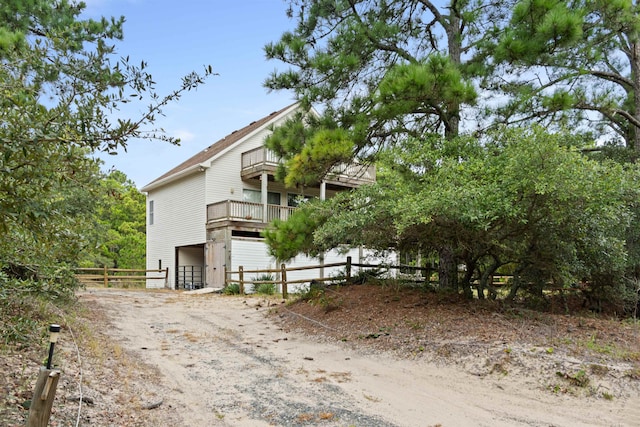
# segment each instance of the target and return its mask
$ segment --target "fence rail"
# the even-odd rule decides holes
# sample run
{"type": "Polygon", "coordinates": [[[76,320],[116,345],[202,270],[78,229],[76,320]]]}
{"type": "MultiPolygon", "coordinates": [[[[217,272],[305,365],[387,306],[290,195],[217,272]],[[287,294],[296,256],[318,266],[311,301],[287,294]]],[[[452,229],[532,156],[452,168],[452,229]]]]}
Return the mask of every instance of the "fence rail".
{"type": "Polygon", "coordinates": [[[127,286],[131,284],[135,284],[146,283],[146,280],[163,280],[165,287],[168,285],[169,268],[161,269],[146,270],[140,269],[129,269],[105,268],[76,268],[76,277],[82,284],[94,286],[101,285],[105,287],[114,286],[127,286]],[[147,273],[155,273],[158,275],[147,275],[147,273]]]}
{"type": "MultiPolygon", "coordinates": [[[[334,277],[310,277],[302,279],[290,280],[287,279],[287,274],[294,271],[317,270],[335,267],[345,267],[345,281],[350,282],[352,278],[352,267],[373,269],[392,270],[402,271],[400,278],[411,280],[418,280],[422,282],[437,284],[437,281],[433,274],[436,270],[432,267],[423,267],[404,265],[353,263],[351,257],[347,257],[346,262],[331,263],[327,264],[296,267],[287,267],[286,264],[281,264],[281,267],[276,269],[268,269],[246,270],[241,266],[235,271],[226,271],[225,286],[232,284],[239,284],[240,293],[244,293],[245,285],[250,284],[272,283],[277,285],[281,285],[282,289],[283,298],[287,298],[288,289],[288,285],[306,283],[332,281],[337,279],[334,277]],[[271,280],[247,280],[244,276],[248,274],[275,274],[277,279],[271,280]],[[405,273],[410,270],[414,273],[405,273]]],[[[491,286],[508,286],[513,276],[500,275],[491,276],[491,286]]]]}
{"type": "Polygon", "coordinates": [[[286,274],[294,271],[317,270],[336,267],[345,267],[345,279],[348,283],[352,279],[352,267],[375,269],[382,269],[391,270],[396,269],[411,270],[424,273],[423,280],[430,280],[433,269],[429,267],[420,267],[401,265],[373,264],[353,263],[351,257],[347,257],[346,262],[330,263],[326,264],[296,267],[288,267],[283,263],[279,269],[272,269],[244,270],[243,266],[239,266],[238,271],[226,271],[225,286],[235,283],[239,285],[240,293],[244,293],[245,284],[251,284],[270,283],[281,285],[283,298],[287,298],[288,294],[288,285],[306,283],[332,281],[337,279],[334,277],[319,277],[315,276],[302,279],[288,280],[286,274]],[[269,281],[261,280],[249,280],[245,279],[245,274],[276,274],[278,278],[269,281]]]}

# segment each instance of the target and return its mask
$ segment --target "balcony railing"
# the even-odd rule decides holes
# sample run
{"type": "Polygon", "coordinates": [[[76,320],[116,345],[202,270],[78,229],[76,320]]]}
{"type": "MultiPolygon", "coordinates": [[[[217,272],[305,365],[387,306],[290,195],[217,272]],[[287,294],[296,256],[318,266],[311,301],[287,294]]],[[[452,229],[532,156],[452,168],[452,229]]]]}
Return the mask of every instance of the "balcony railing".
{"type": "Polygon", "coordinates": [[[268,223],[275,219],[286,220],[295,208],[291,207],[267,204],[266,217],[264,219],[264,206],[259,203],[246,202],[242,201],[226,200],[226,201],[214,203],[207,206],[207,223],[219,221],[239,221],[263,223],[268,223]]]}
{"type": "MultiPolygon", "coordinates": [[[[326,177],[327,182],[339,185],[354,186],[375,182],[376,176],[375,166],[356,163],[335,165],[326,177]]],[[[241,174],[243,178],[254,178],[260,173],[265,172],[274,173],[280,161],[276,154],[264,147],[259,147],[242,154],[242,167],[241,174]]]]}
{"type": "Polygon", "coordinates": [[[269,150],[264,147],[259,147],[249,151],[242,154],[242,170],[249,168],[255,167],[257,165],[261,165],[268,164],[273,166],[277,166],[279,164],[279,160],[275,153],[269,150]]]}

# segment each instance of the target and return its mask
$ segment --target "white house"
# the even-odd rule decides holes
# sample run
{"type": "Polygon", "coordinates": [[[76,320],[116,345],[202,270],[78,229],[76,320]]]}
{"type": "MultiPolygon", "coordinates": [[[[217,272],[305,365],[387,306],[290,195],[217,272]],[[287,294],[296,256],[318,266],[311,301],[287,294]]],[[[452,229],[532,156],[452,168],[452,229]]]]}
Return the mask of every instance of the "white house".
{"type": "MultiPolygon", "coordinates": [[[[211,287],[224,287],[225,273],[243,266],[245,270],[275,268],[277,261],[268,255],[267,248],[260,233],[273,218],[285,219],[299,200],[299,193],[273,180],[278,159],[262,145],[272,125],[278,126],[294,115],[298,108],[298,104],[293,104],[228,135],[143,187],[147,197],[147,270],[169,268],[168,286],[172,288],[211,287]]],[[[334,194],[375,180],[375,168],[349,165],[334,174],[315,188],[305,188],[305,196],[328,198],[334,194]]],[[[324,263],[344,261],[346,255],[325,254],[324,263]]],[[[318,260],[310,260],[299,256],[292,264],[318,264],[318,260]]],[[[157,280],[147,280],[147,287],[161,287],[165,282],[157,280]]],[[[360,253],[352,250],[353,263],[358,262],[360,253]]],[[[331,272],[325,272],[327,278],[331,272]]]]}

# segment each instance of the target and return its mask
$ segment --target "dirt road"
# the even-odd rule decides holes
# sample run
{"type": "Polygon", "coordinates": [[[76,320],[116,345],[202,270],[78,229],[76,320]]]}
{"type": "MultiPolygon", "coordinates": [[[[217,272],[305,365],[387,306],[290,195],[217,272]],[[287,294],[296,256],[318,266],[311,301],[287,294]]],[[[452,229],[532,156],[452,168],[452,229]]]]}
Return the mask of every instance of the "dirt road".
{"type": "Polygon", "coordinates": [[[640,426],[640,399],[636,397],[611,401],[552,394],[535,386],[525,379],[495,376],[481,378],[455,369],[419,361],[396,360],[385,354],[363,354],[345,345],[314,342],[300,335],[284,332],[276,323],[265,316],[269,303],[259,298],[226,297],[221,295],[107,290],[84,291],[79,297],[84,303],[97,304],[105,310],[114,326],[110,334],[126,352],[157,368],[158,375],[147,387],[146,401],[161,403],[156,411],[165,411],[167,425],[186,426],[504,426],[640,426]]]}

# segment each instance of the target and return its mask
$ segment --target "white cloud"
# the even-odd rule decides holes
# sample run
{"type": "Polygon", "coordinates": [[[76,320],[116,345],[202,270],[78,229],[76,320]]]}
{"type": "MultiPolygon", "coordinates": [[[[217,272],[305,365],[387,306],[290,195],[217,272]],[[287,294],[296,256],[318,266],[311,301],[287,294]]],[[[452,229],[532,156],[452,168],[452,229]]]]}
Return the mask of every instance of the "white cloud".
{"type": "Polygon", "coordinates": [[[171,132],[171,133],[173,137],[178,138],[183,142],[187,142],[192,140],[195,138],[195,134],[192,133],[187,130],[181,129],[171,132]]]}

